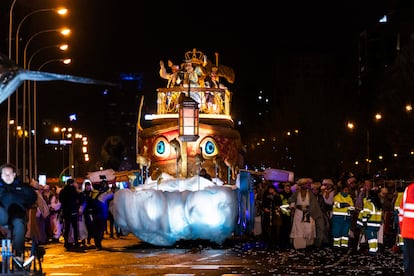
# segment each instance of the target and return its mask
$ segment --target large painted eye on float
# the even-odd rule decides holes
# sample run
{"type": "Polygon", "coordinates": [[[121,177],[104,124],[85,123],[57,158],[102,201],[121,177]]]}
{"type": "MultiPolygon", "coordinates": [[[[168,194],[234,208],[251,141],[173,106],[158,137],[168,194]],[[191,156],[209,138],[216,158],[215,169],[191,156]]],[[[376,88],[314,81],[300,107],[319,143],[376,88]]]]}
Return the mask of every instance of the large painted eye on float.
{"type": "Polygon", "coordinates": [[[155,140],[154,147],[154,155],[159,158],[165,158],[169,157],[170,153],[170,145],[168,141],[165,136],[160,136],[155,140]]]}
{"type": "Polygon", "coordinates": [[[209,137],[205,137],[200,143],[200,146],[202,153],[204,159],[209,159],[214,158],[218,153],[219,155],[219,149],[216,142],[213,138],[209,137]]]}

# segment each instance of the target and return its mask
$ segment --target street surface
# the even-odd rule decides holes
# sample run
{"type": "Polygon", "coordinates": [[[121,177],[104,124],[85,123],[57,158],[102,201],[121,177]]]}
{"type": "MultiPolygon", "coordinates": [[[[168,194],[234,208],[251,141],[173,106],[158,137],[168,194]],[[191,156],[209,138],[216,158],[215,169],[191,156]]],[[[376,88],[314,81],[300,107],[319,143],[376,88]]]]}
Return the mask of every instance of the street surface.
{"type": "Polygon", "coordinates": [[[286,275],[403,275],[401,253],[394,253],[387,249],[382,253],[376,256],[361,254],[348,255],[328,248],[317,251],[304,251],[290,250],[285,252],[267,251],[261,242],[237,238],[230,239],[222,245],[213,244],[205,241],[187,241],[178,243],[171,247],[160,247],[147,244],[142,242],[131,234],[120,238],[110,239],[106,234],[103,244],[104,249],[98,252],[92,245],[81,250],[73,250],[67,251],[63,246],[63,242],[45,245],[46,252],[42,265],[43,275],[52,276],[86,275],[177,275],[286,275]]]}

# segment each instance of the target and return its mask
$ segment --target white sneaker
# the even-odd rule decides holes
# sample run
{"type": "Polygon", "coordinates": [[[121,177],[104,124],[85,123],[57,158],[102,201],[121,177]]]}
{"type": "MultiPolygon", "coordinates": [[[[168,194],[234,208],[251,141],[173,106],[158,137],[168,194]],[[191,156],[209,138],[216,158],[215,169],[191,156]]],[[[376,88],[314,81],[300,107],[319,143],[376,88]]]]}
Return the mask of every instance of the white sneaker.
{"type": "Polygon", "coordinates": [[[23,267],[26,267],[31,264],[35,257],[36,256],[31,255],[33,256],[30,256],[25,262],[24,260],[23,267]]]}
{"type": "Polygon", "coordinates": [[[23,257],[19,256],[13,256],[12,258],[14,263],[21,269],[25,268],[23,266],[23,257]]]}

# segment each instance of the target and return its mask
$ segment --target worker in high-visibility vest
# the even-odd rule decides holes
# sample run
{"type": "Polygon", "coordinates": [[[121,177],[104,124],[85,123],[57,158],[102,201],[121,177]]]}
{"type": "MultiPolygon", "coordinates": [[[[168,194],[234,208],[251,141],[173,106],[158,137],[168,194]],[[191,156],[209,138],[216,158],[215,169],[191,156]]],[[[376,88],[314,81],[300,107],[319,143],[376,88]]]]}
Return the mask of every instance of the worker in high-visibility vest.
{"type": "Polygon", "coordinates": [[[400,205],[399,214],[400,229],[401,235],[404,240],[403,255],[404,275],[408,276],[414,275],[414,182],[411,182],[405,189],[402,200],[400,205]]]}
{"type": "Polygon", "coordinates": [[[361,235],[365,235],[365,240],[368,244],[368,250],[369,254],[376,254],[379,248],[378,243],[378,232],[381,226],[382,222],[382,212],[375,203],[376,202],[375,198],[377,195],[376,191],[370,191],[370,192],[368,197],[363,199],[363,208],[358,215],[357,226],[361,228],[361,235]]]}
{"type": "Polygon", "coordinates": [[[336,194],[333,199],[333,205],[331,222],[332,224],[332,229],[333,247],[338,249],[339,248],[348,249],[349,239],[349,231],[351,223],[351,211],[354,210],[354,205],[353,200],[349,192],[349,188],[346,184],[345,186],[343,186],[341,191],[336,194]]]}

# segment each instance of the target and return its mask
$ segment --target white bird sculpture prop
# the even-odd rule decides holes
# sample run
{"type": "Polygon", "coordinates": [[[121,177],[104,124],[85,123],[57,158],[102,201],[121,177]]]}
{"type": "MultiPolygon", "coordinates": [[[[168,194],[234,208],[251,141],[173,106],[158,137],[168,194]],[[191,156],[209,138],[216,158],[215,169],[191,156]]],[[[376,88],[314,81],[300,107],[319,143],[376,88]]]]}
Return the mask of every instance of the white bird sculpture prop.
{"type": "Polygon", "coordinates": [[[10,95],[12,95],[23,82],[27,80],[34,81],[63,81],[86,84],[102,85],[107,86],[117,86],[117,84],[109,82],[91,79],[91,78],[82,77],[70,75],[60,74],[47,72],[26,70],[20,68],[11,61],[3,54],[0,53],[0,104],[6,100],[10,95]]]}

